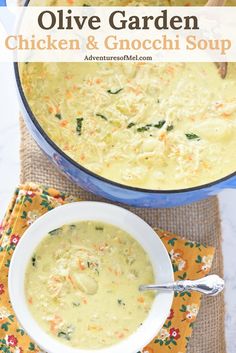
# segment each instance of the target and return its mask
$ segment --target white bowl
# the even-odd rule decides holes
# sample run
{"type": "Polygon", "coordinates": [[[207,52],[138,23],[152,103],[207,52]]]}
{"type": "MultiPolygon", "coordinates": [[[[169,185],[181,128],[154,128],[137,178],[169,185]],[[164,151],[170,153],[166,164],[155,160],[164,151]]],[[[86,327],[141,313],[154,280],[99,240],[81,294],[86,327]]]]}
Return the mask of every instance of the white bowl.
{"type": "Polygon", "coordinates": [[[96,352],[103,353],[136,353],[148,344],[155,336],[159,332],[168,316],[170,311],[173,299],[173,293],[161,293],[157,294],[149,314],[147,318],[136,332],[120,343],[107,348],[96,350],[85,350],[72,348],[61,343],[45,332],[38,324],[30,313],[26,300],[24,287],[25,271],[35,249],[48,232],[65,224],[87,220],[92,220],[105,222],[119,227],[128,233],[139,242],[148,254],[154,270],[156,284],[174,280],[172,265],[167,251],[162,242],[153,229],[145,222],[140,218],[132,213],[120,207],[104,203],[92,202],[78,202],[65,205],[57,208],[49,212],[33,223],[25,233],[16,248],[13,255],[9,271],[9,293],[11,302],[17,318],[21,325],[32,339],[44,350],[49,353],[92,353],[96,352]]]}

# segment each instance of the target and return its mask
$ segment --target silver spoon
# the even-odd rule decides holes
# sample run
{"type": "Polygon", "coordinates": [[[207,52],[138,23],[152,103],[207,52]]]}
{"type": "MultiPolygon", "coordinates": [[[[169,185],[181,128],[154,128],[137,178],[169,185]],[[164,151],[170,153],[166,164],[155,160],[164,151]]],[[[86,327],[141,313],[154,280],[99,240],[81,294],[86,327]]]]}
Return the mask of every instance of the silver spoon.
{"type": "Polygon", "coordinates": [[[224,280],[217,275],[211,275],[205,277],[198,280],[192,280],[194,281],[188,280],[178,281],[171,283],[160,284],[154,285],[142,285],[139,287],[139,291],[156,291],[156,290],[161,292],[172,291],[176,292],[191,291],[196,291],[209,296],[214,296],[220,293],[224,288],[224,280]]]}

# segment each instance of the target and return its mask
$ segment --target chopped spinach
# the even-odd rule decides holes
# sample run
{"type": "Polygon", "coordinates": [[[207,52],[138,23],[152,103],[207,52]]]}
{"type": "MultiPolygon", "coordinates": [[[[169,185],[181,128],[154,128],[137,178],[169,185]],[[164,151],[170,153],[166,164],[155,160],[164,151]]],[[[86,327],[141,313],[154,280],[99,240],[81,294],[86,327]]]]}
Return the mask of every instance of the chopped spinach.
{"type": "Polygon", "coordinates": [[[98,269],[96,268],[93,270],[98,273],[96,274],[99,275],[100,273],[98,269]]]}
{"type": "Polygon", "coordinates": [[[90,7],[92,5],[84,4],[82,5],[85,7],[90,7]]]}
{"type": "Polygon", "coordinates": [[[144,126],[137,129],[137,132],[142,132],[147,131],[154,125],[150,124],[148,124],[144,126]]]}
{"type": "Polygon", "coordinates": [[[110,89],[106,91],[108,92],[107,93],[114,95],[120,93],[123,89],[122,87],[121,89],[115,90],[114,91],[110,89]]]}
{"type": "Polygon", "coordinates": [[[32,266],[35,267],[36,267],[36,256],[35,255],[31,258],[32,266]]]}
{"type": "Polygon", "coordinates": [[[136,125],[136,124],[132,122],[126,127],[129,129],[136,125]]]}
{"type": "Polygon", "coordinates": [[[55,117],[60,120],[62,120],[62,116],[61,113],[57,113],[56,115],[55,113],[55,117]]]}
{"type": "Polygon", "coordinates": [[[80,302],[74,302],[72,303],[74,307],[79,307],[80,306],[80,302]]]}
{"type": "Polygon", "coordinates": [[[58,235],[61,230],[61,228],[56,228],[58,229],[55,229],[49,232],[49,233],[51,236],[58,235]]]}
{"type": "Polygon", "coordinates": [[[154,127],[152,128],[156,128],[161,129],[164,125],[166,122],[165,120],[161,120],[156,124],[146,124],[146,125],[141,127],[137,129],[137,132],[142,132],[147,131],[151,128],[154,127]]]}
{"type": "Polygon", "coordinates": [[[119,305],[124,306],[126,305],[122,299],[118,299],[117,302],[119,305]]]}
{"type": "Polygon", "coordinates": [[[100,226],[96,226],[95,229],[98,231],[103,231],[104,229],[104,228],[100,226]]]}
{"type": "Polygon", "coordinates": [[[171,124],[167,126],[167,131],[169,132],[173,130],[174,129],[174,125],[172,124],[171,124]]]}
{"type": "Polygon", "coordinates": [[[60,331],[57,336],[61,338],[63,338],[68,341],[70,341],[70,334],[62,331],[60,331]]]}
{"type": "Polygon", "coordinates": [[[191,140],[195,140],[199,141],[200,139],[201,138],[197,135],[193,133],[187,133],[184,135],[188,138],[187,139],[191,140]]]}
{"type": "Polygon", "coordinates": [[[155,124],[154,127],[160,129],[165,125],[166,121],[164,120],[162,120],[157,123],[159,124],[155,124]]]}
{"type": "Polygon", "coordinates": [[[80,137],[82,133],[82,124],[84,119],[82,118],[77,118],[76,131],[77,132],[80,137]]]}
{"type": "Polygon", "coordinates": [[[108,118],[102,114],[96,114],[96,116],[102,118],[104,120],[108,121],[108,118]]]}
{"type": "Polygon", "coordinates": [[[95,262],[93,262],[87,261],[87,268],[94,270],[97,274],[98,275],[99,275],[98,264],[95,262]]]}

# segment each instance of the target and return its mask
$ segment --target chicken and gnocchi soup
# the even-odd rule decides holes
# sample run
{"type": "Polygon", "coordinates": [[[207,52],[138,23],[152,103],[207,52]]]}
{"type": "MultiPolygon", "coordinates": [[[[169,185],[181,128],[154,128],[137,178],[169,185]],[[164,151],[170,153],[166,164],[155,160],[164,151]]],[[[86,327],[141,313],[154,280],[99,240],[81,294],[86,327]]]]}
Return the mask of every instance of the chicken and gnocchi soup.
{"type": "Polygon", "coordinates": [[[49,232],[36,249],[26,270],[25,285],[26,296],[29,308],[35,319],[46,332],[63,343],[72,347],[84,349],[97,349],[113,345],[123,340],[136,331],[147,317],[154,299],[154,293],[140,293],[138,289],[140,284],[154,282],[154,276],[153,269],[147,254],[138,242],[124,231],[112,225],[91,221],[85,221],[74,224],[67,225],[49,232]]]}
{"type": "Polygon", "coordinates": [[[30,106],[38,121],[51,139],[70,157],[89,170],[110,180],[126,185],[148,189],[165,190],[194,187],[214,181],[236,171],[236,64],[230,62],[226,78],[222,80],[214,63],[140,63],[33,63],[23,64],[21,72],[22,84],[30,106]]]}

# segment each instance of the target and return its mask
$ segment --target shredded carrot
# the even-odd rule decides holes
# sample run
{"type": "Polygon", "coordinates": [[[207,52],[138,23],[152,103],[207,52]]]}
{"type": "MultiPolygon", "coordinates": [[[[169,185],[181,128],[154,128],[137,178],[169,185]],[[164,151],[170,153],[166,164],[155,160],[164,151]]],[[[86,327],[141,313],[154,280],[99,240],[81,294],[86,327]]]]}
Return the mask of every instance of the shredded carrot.
{"type": "Polygon", "coordinates": [[[71,91],[67,91],[66,94],[67,98],[71,98],[72,96],[72,92],[71,91]]]}
{"type": "Polygon", "coordinates": [[[166,139],[166,133],[163,132],[160,136],[159,139],[162,141],[166,139]]]}
{"type": "Polygon", "coordinates": [[[134,93],[136,94],[134,95],[138,95],[142,93],[142,91],[140,87],[138,86],[134,88],[132,87],[130,87],[129,90],[130,91],[134,93]]]}
{"type": "Polygon", "coordinates": [[[67,151],[69,150],[69,144],[67,142],[64,146],[64,150],[67,151]]]}
{"type": "Polygon", "coordinates": [[[86,298],[84,298],[82,299],[84,304],[87,304],[88,302],[86,298]]]}
{"type": "Polygon", "coordinates": [[[69,122],[65,119],[64,119],[60,121],[59,125],[62,127],[66,127],[67,126],[69,122]]]}
{"type": "Polygon", "coordinates": [[[133,107],[130,109],[132,113],[137,113],[137,108],[133,107]]]}
{"type": "Polygon", "coordinates": [[[88,81],[87,79],[87,84],[91,86],[93,85],[93,82],[90,78],[88,81]]]}
{"type": "Polygon", "coordinates": [[[81,271],[83,271],[87,268],[86,267],[83,262],[83,261],[79,259],[78,261],[78,265],[81,271]]]}
{"type": "Polygon", "coordinates": [[[58,283],[62,282],[62,278],[58,276],[53,276],[51,277],[54,282],[58,282],[58,283]]]}
{"type": "Polygon", "coordinates": [[[121,332],[117,334],[117,338],[121,339],[125,337],[124,333],[122,332],[121,332]]]}
{"type": "Polygon", "coordinates": [[[56,314],[52,320],[50,320],[50,331],[54,334],[56,334],[57,329],[59,324],[62,322],[62,318],[59,316],[57,315],[56,314]]]}
{"type": "Polygon", "coordinates": [[[88,325],[88,330],[89,330],[92,331],[90,330],[98,331],[102,331],[103,329],[100,325],[90,324],[92,325],[88,325]]]}
{"type": "Polygon", "coordinates": [[[117,276],[121,276],[122,273],[120,272],[122,271],[114,270],[114,274],[117,276]]]}
{"type": "Polygon", "coordinates": [[[106,248],[108,244],[105,243],[105,244],[100,245],[99,248],[100,251],[104,251],[106,248]]]}
{"type": "Polygon", "coordinates": [[[227,117],[231,116],[231,113],[224,112],[223,114],[222,114],[224,118],[229,118],[227,117]]]}
{"type": "Polygon", "coordinates": [[[203,168],[208,169],[209,169],[209,164],[205,161],[201,161],[201,164],[203,168]]]}
{"type": "Polygon", "coordinates": [[[143,296],[139,296],[141,297],[138,297],[137,301],[140,303],[144,303],[145,301],[143,296]]]}
{"type": "Polygon", "coordinates": [[[77,285],[74,279],[71,275],[68,275],[67,279],[68,277],[68,279],[72,285],[74,289],[77,289],[77,285]]]}
{"type": "Polygon", "coordinates": [[[71,75],[67,74],[66,76],[65,74],[65,79],[67,80],[71,80],[73,77],[73,75],[71,75]]]}
{"type": "Polygon", "coordinates": [[[174,67],[172,66],[167,66],[166,71],[169,73],[173,73],[174,71],[174,67]]]}
{"type": "Polygon", "coordinates": [[[28,297],[28,302],[29,304],[33,304],[33,300],[31,296],[29,299],[28,297]]]}
{"type": "Polygon", "coordinates": [[[144,62],[140,62],[136,64],[138,65],[136,66],[142,66],[146,64],[144,62]]]}
{"type": "Polygon", "coordinates": [[[190,161],[194,160],[192,159],[194,158],[190,155],[186,156],[186,159],[190,161]]]}

